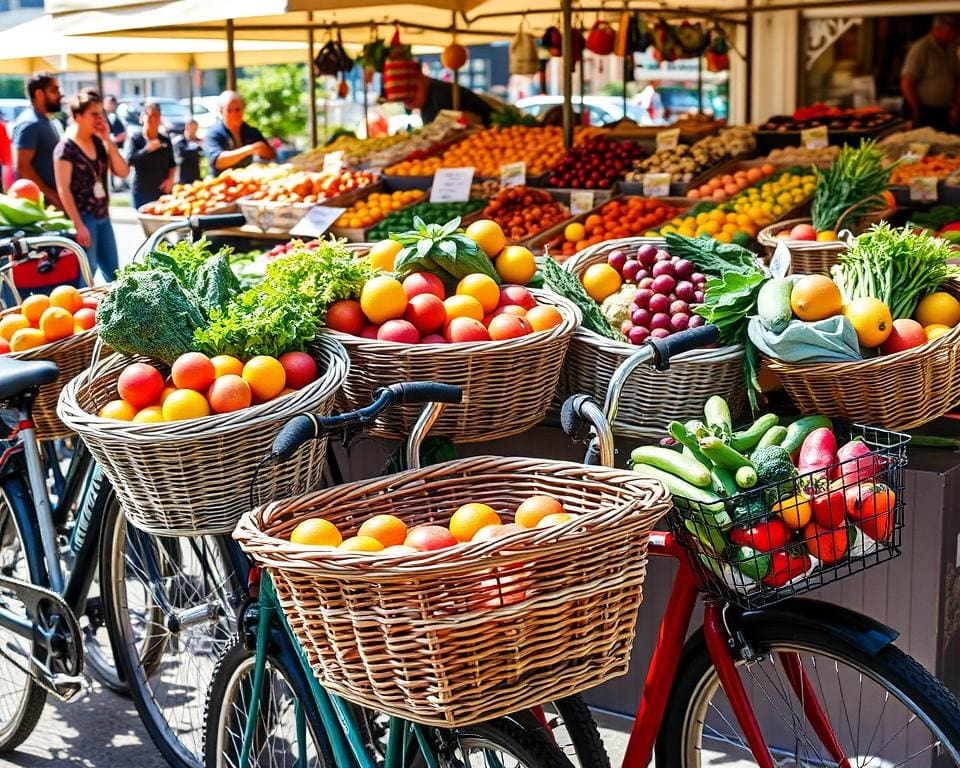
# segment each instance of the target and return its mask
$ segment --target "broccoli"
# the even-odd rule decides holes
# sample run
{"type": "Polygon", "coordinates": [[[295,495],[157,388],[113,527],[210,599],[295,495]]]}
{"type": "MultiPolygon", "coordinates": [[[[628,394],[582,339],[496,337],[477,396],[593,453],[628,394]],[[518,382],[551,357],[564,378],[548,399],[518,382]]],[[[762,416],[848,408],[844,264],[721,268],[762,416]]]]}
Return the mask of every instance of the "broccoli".
{"type": "Polygon", "coordinates": [[[757,472],[758,478],[758,486],[765,486],[780,483],[768,494],[768,503],[774,503],[785,495],[792,495],[794,491],[793,478],[797,477],[797,471],[791,460],[788,452],[780,446],[775,445],[761,447],[754,451],[750,458],[757,472]]]}
{"type": "Polygon", "coordinates": [[[119,276],[97,310],[98,332],[103,341],[117,352],[146,355],[170,364],[180,355],[193,349],[193,336],[196,329],[206,325],[203,315],[171,272],[159,269],[125,272],[119,276]]]}

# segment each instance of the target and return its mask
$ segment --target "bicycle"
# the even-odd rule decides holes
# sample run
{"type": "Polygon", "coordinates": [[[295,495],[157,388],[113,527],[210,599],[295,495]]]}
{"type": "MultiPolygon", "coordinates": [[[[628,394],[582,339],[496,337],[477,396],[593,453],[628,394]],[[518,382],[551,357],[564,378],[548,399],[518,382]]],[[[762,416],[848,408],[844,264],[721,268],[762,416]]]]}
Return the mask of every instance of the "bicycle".
{"type": "MultiPolygon", "coordinates": [[[[314,675],[305,654],[285,620],[270,576],[256,568],[251,570],[251,600],[240,613],[240,639],[223,653],[213,677],[206,706],[205,765],[209,768],[237,768],[254,764],[310,766],[379,766],[421,765],[430,768],[477,765],[540,768],[569,768],[570,762],[542,728],[524,726],[529,718],[504,717],[477,725],[450,729],[422,726],[395,716],[383,719],[324,690],[314,675]]],[[[336,430],[369,423],[390,406],[401,403],[427,403],[410,434],[406,449],[407,467],[419,468],[420,443],[446,403],[459,403],[463,394],[458,387],[429,383],[397,384],[379,390],[373,403],[357,411],[328,417],[302,416],[288,423],[277,437],[270,459],[278,461],[291,456],[301,443],[333,434],[336,430]]]]}
{"type": "MultiPolygon", "coordinates": [[[[871,619],[836,605],[795,597],[753,609],[742,607],[733,585],[724,585],[692,554],[689,534],[684,535],[682,517],[675,507],[669,531],[651,534],[648,555],[678,561],[678,568],[622,766],[626,768],[646,767],[655,752],[657,767],[705,765],[707,747],[713,746],[726,756],[755,761],[760,766],[793,765],[948,764],[960,764],[960,703],[936,678],[893,644],[898,632],[871,619]],[[686,640],[698,597],[703,601],[704,624],[686,640]],[[893,709],[905,709],[906,723],[895,720],[893,709]],[[863,726],[860,719],[875,716],[877,722],[863,726]],[[899,749],[904,756],[899,762],[889,756],[899,749]],[[779,734],[769,742],[763,732],[779,734]]],[[[664,371],[673,355],[718,341],[717,328],[706,326],[659,340],[651,340],[621,364],[610,381],[603,408],[587,395],[572,396],[564,403],[561,418],[565,431],[574,438],[585,438],[585,426],[591,435],[584,463],[614,466],[613,430],[623,385],[635,368],[646,363],[664,371]]]]}

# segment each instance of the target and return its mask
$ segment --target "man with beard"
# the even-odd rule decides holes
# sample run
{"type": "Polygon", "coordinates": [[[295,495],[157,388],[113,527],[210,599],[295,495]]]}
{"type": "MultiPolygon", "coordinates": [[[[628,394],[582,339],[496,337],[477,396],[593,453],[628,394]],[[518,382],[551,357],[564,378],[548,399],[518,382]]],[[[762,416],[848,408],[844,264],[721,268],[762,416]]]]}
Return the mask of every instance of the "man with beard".
{"type": "Polygon", "coordinates": [[[31,102],[31,108],[24,110],[18,118],[13,129],[13,144],[15,155],[15,165],[19,178],[30,179],[38,185],[48,203],[61,207],[61,201],[57,194],[54,173],[53,152],[61,137],[50,116],[61,109],[61,93],[57,79],[52,73],[44,72],[31,76],[27,83],[27,95],[31,102]]]}

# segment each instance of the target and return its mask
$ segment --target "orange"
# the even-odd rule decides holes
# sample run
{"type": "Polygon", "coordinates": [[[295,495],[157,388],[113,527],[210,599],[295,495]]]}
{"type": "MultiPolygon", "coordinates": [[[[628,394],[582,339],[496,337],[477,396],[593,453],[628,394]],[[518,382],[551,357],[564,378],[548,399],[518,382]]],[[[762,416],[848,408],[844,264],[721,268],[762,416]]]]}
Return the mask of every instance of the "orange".
{"type": "Polygon", "coordinates": [[[794,284],[791,294],[791,306],[793,311],[799,319],[806,321],[817,321],[840,314],[842,310],[842,298],[839,288],[831,279],[823,275],[809,275],[801,278],[794,284]]]}
{"type": "Polygon", "coordinates": [[[83,307],[83,297],[75,287],[63,285],[55,287],[50,295],[49,299],[51,307],[60,307],[66,310],[72,314],[83,307]]]}
{"type": "Polygon", "coordinates": [[[407,535],[407,526],[403,521],[394,515],[384,514],[379,514],[364,522],[358,530],[358,536],[370,537],[380,542],[384,547],[398,545],[402,545],[407,535]]]}
{"type": "Polygon", "coordinates": [[[818,233],[816,237],[816,241],[821,242],[830,242],[837,241],[838,237],[836,232],[831,230],[825,230],[818,233]]]}
{"type": "MultiPolygon", "coordinates": [[[[47,338],[41,330],[32,328],[23,328],[14,333],[13,337],[10,341],[10,350],[13,352],[18,352],[39,347],[48,343],[47,338]]],[[[71,334],[72,332],[72,323],[71,325],[71,334]]]]}
{"type": "Polygon", "coordinates": [[[165,421],[164,420],[161,406],[149,406],[139,411],[133,419],[133,423],[157,423],[165,421]]]}
{"type": "Polygon", "coordinates": [[[243,362],[237,358],[229,355],[217,355],[210,360],[214,367],[215,377],[218,378],[225,375],[231,374],[239,376],[242,375],[243,367],[243,362]]]}
{"type": "Polygon", "coordinates": [[[376,539],[368,536],[358,535],[344,540],[337,548],[341,550],[359,552],[377,552],[384,550],[384,545],[376,539]]]}
{"type": "Polygon", "coordinates": [[[243,366],[242,377],[248,384],[255,400],[262,402],[271,399],[276,396],[284,389],[286,382],[286,373],[281,363],[275,358],[268,356],[255,356],[243,366]]]}
{"type": "Polygon", "coordinates": [[[372,266],[377,269],[387,272],[393,272],[396,257],[402,249],[402,244],[393,240],[387,239],[379,242],[373,245],[367,255],[372,266]]]}
{"type": "Polygon", "coordinates": [[[527,311],[525,318],[528,323],[534,332],[543,331],[548,330],[560,324],[563,320],[561,313],[555,307],[547,305],[539,305],[527,311]]]}
{"type": "Polygon", "coordinates": [[[39,323],[40,318],[46,309],[50,307],[50,301],[49,297],[43,294],[35,294],[25,299],[20,309],[20,313],[29,320],[31,324],[39,323]]]}
{"type": "Polygon", "coordinates": [[[73,335],[74,331],[74,319],[72,314],[68,310],[56,306],[52,306],[43,312],[40,319],[39,328],[48,341],[55,341],[73,335]]]}
{"type": "Polygon", "coordinates": [[[564,236],[565,240],[576,243],[586,238],[586,227],[581,223],[577,222],[573,222],[564,227],[564,236]]]}
{"type": "Polygon", "coordinates": [[[408,300],[407,295],[401,283],[392,277],[386,276],[378,276],[367,281],[362,288],[360,299],[361,309],[370,322],[379,325],[391,319],[398,319],[402,317],[406,309],[408,300]]]}
{"type": "Polygon", "coordinates": [[[782,519],[785,525],[794,530],[799,530],[809,523],[813,514],[812,505],[806,497],[798,495],[781,501],[773,505],[771,511],[782,519]]]}
{"type": "Polygon", "coordinates": [[[316,546],[337,547],[343,542],[342,536],[338,529],[330,522],[321,518],[310,518],[300,522],[291,533],[290,538],[291,543],[309,546],[316,546]]]}
{"type": "Polygon", "coordinates": [[[466,295],[455,295],[448,298],[443,302],[447,317],[448,322],[459,317],[464,317],[473,319],[482,322],[485,313],[481,304],[475,297],[466,295]]]}
{"type": "Polygon", "coordinates": [[[132,421],[137,414],[136,408],[127,402],[121,399],[117,399],[109,402],[98,411],[98,417],[126,421],[132,421]]]}
{"type": "Polygon", "coordinates": [[[501,519],[494,509],[483,503],[467,503],[458,508],[454,513],[449,524],[450,531],[458,541],[463,542],[471,540],[476,533],[485,526],[501,524],[501,519]]]}
{"type": "Polygon", "coordinates": [[[19,330],[29,328],[31,324],[29,320],[23,315],[19,313],[11,313],[4,316],[0,321],[0,335],[8,342],[12,340],[14,334],[19,330]]]}
{"type": "Polygon", "coordinates": [[[960,322],[960,302],[950,294],[942,291],[938,291],[928,295],[920,301],[914,313],[914,319],[923,326],[934,325],[944,325],[951,328],[960,322]]]}
{"type": "Polygon", "coordinates": [[[162,414],[165,421],[174,421],[205,417],[210,415],[210,407],[208,402],[202,394],[190,389],[178,389],[165,399],[162,406],[162,414]]]}
{"type": "Polygon", "coordinates": [[[622,282],[620,274],[609,264],[600,263],[591,265],[583,274],[581,281],[588,295],[595,301],[599,303],[620,289],[622,282]]]}
{"type": "Polygon", "coordinates": [[[494,311],[498,307],[500,296],[500,288],[492,278],[485,274],[475,273],[466,276],[457,284],[456,295],[472,296],[479,302],[485,315],[494,311]]]}
{"type": "Polygon", "coordinates": [[[535,495],[522,502],[515,513],[515,522],[525,528],[535,528],[541,520],[549,515],[564,513],[562,504],[553,497],[546,495],[535,495]]]}
{"type": "Polygon", "coordinates": [[[942,324],[932,324],[924,327],[924,331],[926,335],[928,342],[939,338],[952,330],[950,327],[942,324]]]}
{"type": "Polygon", "coordinates": [[[499,224],[489,219],[481,219],[470,224],[466,230],[466,236],[474,240],[485,254],[491,259],[497,256],[506,246],[506,238],[499,224]]]}
{"type": "Polygon", "coordinates": [[[575,519],[578,515],[564,512],[559,513],[549,514],[540,519],[540,521],[536,524],[535,528],[545,528],[566,523],[575,519]]]}
{"type": "Polygon", "coordinates": [[[860,346],[867,348],[874,348],[879,346],[890,336],[893,326],[893,322],[889,308],[882,302],[875,298],[867,297],[853,300],[843,308],[843,314],[853,325],[857,333],[860,346]]]}
{"type": "Polygon", "coordinates": [[[534,277],[537,267],[533,253],[523,246],[507,246],[495,260],[495,267],[498,274],[504,282],[522,285],[526,285],[534,277]]]}

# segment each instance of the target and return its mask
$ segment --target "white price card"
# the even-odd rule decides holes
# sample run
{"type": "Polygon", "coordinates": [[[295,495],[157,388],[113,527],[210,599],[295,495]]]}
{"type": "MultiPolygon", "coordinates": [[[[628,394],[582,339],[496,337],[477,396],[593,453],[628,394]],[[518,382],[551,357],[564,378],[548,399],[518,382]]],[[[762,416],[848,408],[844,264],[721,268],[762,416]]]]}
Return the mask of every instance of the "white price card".
{"type": "Polygon", "coordinates": [[[929,202],[935,202],[938,198],[938,178],[934,177],[917,177],[910,180],[910,199],[914,201],[929,202]]]}
{"type": "Polygon", "coordinates": [[[680,138],[680,128],[676,128],[659,131],[656,135],[656,151],[673,149],[678,146],[680,138]]]}
{"type": "Polygon", "coordinates": [[[807,129],[801,131],[801,145],[807,149],[821,149],[827,147],[829,143],[829,135],[827,126],[818,126],[818,127],[807,129]]]}
{"type": "Polygon", "coordinates": [[[434,175],[430,199],[430,203],[447,202],[466,202],[469,198],[475,169],[471,167],[463,167],[459,168],[439,168],[434,175]]]}
{"type": "Polygon", "coordinates": [[[593,190],[575,190],[570,192],[570,210],[572,215],[578,215],[593,209],[595,202],[595,196],[593,190]]]}
{"type": "Polygon", "coordinates": [[[526,184],[526,165],[523,161],[500,165],[501,187],[521,186],[526,184]]]}
{"type": "Polygon", "coordinates": [[[323,173],[328,174],[334,174],[339,172],[343,168],[344,151],[336,151],[328,153],[324,156],[323,167],[323,173]]]}
{"type": "Polygon", "coordinates": [[[659,173],[655,174],[645,174],[643,177],[643,193],[645,197],[664,197],[670,195],[671,178],[671,174],[665,173],[659,173]]]}
{"type": "Polygon", "coordinates": [[[790,250],[784,241],[780,240],[777,244],[769,265],[769,270],[774,278],[782,279],[789,273],[792,259],[790,250]]]}
{"type": "Polygon", "coordinates": [[[291,228],[289,234],[294,236],[321,237],[347,209],[341,207],[312,206],[299,222],[291,228]]]}

